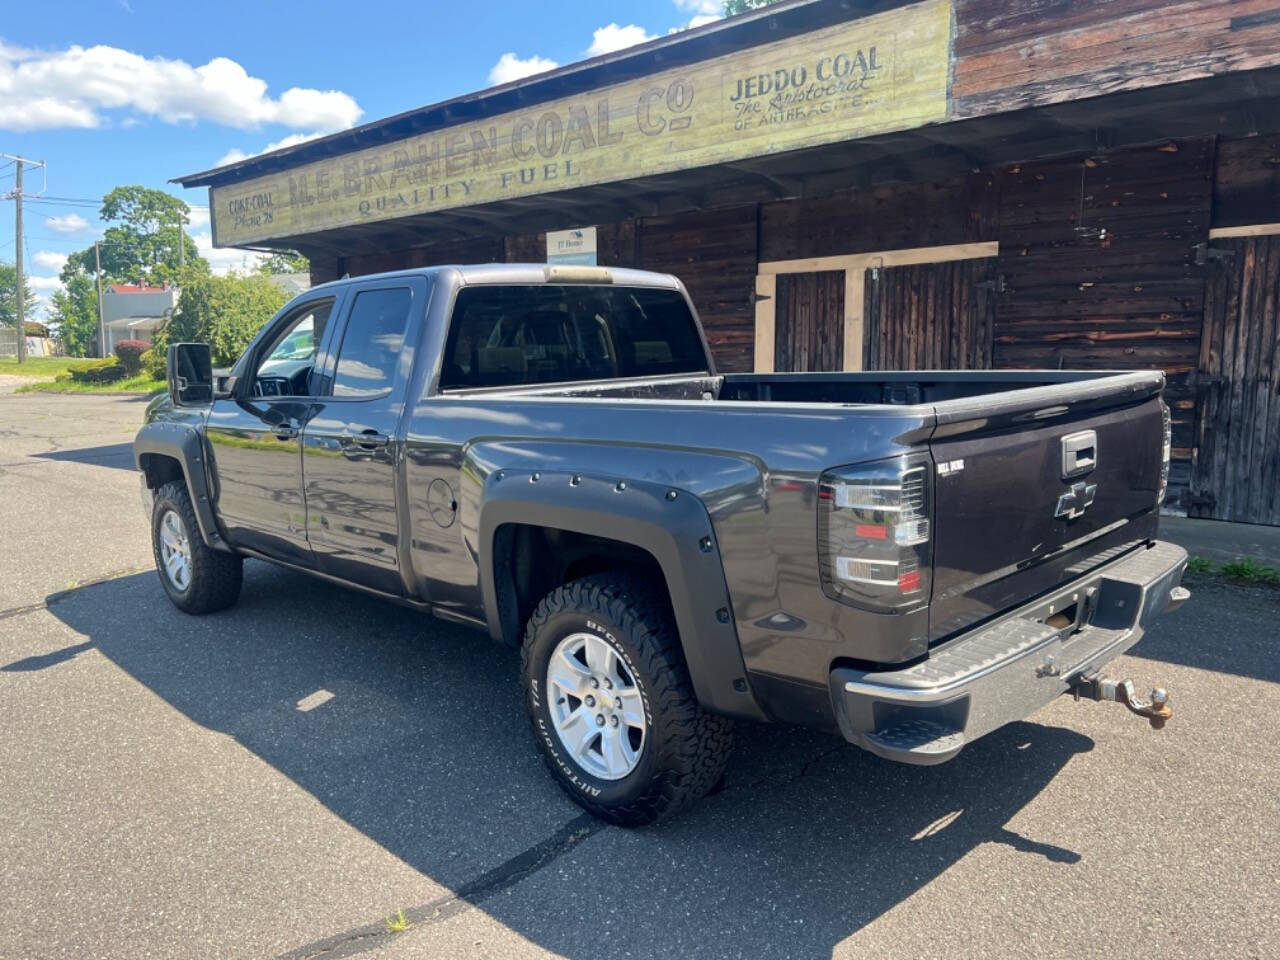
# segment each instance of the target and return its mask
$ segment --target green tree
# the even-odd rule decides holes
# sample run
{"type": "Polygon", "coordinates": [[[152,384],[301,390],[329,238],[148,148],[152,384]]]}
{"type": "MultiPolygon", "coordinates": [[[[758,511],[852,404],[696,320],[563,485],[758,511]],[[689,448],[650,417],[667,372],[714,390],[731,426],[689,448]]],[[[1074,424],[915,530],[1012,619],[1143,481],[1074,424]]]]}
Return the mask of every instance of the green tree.
{"type": "MultiPolygon", "coordinates": [[[[0,262],[0,326],[17,328],[17,272],[15,264],[0,262]]],[[[37,302],[28,282],[24,287],[24,320],[31,320],[37,302]]]]}
{"type": "Polygon", "coordinates": [[[95,282],[92,277],[82,272],[63,270],[64,289],[55,292],[52,299],[51,321],[57,325],[67,355],[76,357],[93,356],[92,348],[99,332],[97,295],[95,282]]]}
{"type": "Polygon", "coordinates": [[[725,16],[730,16],[749,11],[766,7],[775,3],[779,0],[723,0],[722,7],[725,16]]]}
{"type": "Polygon", "coordinates": [[[288,296],[269,281],[264,274],[215,276],[197,271],[187,271],[180,279],[181,295],[174,315],[153,340],[154,349],[162,352],[171,342],[202,342],[210,345],[214,366],[227,366],[235,361],[255,334],[288,301],[288,296]]]}
{"type": "Polygon", "coordinates": [[[310,263],[308,258],[294,251],[274,251],[259,263],[258,272],[267,275],[299,273],[310,273],[310,263]]]}
{"type": "MultiPolygon", "coordinates": [[[[182,236],[183,258],[179,256],[179,224],[188,224],[190,210],[186,203],[166,192],[137,185],[117,187],[104,196],[100,214],[102,220],[110,223],[99,245],[104,283],[146,283],[158,286],[177,279],[180,259],[185,259],[185,266],[208,272],[208,264],[200,255],[194,241],[183,231],[182,236]]],[[[66,284],[68,271],[93,275],[95,270],[95,251],[92,246],[70,255],[62,278],[66,284]]]]}

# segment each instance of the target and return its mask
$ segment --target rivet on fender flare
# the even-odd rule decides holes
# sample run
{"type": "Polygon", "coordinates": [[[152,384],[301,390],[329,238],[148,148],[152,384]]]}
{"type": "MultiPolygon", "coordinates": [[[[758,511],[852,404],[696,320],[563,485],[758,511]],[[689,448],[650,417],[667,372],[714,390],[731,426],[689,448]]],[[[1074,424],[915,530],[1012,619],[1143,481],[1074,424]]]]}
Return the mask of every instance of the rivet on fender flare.
{"type": "Polygon", "coordinates": [[[702,538],[699,542],[700,549],[705,553],[710,553],[712,549],[712,539],[708,536],[702,538]]]}

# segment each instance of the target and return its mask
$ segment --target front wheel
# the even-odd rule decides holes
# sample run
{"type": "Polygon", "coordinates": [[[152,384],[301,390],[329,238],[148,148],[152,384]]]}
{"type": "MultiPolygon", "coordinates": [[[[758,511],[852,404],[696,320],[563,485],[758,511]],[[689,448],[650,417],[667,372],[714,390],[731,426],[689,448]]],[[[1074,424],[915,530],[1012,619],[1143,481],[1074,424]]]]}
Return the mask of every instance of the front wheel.
{"type": "Polygon", "coordinates": [[[696,700],[666,597],[635,576],[602,573],[559,587],[544,598],[529,621],[523,643],[522,676],[535,736],[554,777],[576,802],[598,817],[621,826],[641,826],[675,814],[710,792],[721,779],[733,743],[730,720],[704,711],[696,700]]]}
{"type": "Polygon", "coordinates": [[[156,566],[162,585],[170,599],[179,609],[192,614],[204,614],[223,609],[235,603],[241,590],[243,559],[237,555],[211,549],[202,540],[192,502],[185,485],[177,481],[164,484],[155,492],[152,515],[152,537],[156,566]]]}

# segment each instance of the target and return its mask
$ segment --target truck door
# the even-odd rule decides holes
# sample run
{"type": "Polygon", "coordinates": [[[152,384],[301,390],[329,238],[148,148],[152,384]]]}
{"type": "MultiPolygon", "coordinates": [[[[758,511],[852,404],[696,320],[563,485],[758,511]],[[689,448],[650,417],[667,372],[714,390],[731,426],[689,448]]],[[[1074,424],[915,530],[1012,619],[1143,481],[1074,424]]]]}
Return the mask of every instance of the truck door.
{"type": "Polygon", "coordinates": [[[317,359],[330,332],[330,316],[335,313],[336,298],[332,295],[306,299],[275,320],[249,360],[235,397],[214,402],[206,425],[216,510],[230,543],[292,563],[311,565],[312,557],[307,541],[300,451],[302,431],[313,410],[313,399],[323,380],[317,373],[317,359]]]}
{"type": "Polygon", "coordinates": [[[429,286],[423,277],[388,278],[351,288],[345,320],[334,339],[336,358],[329,388],[304,428],[302,445],[308,540],[321,570],[343,579],[395,595],[406,594],[401,572],[397,466],[403,447],[397,436],[414,353],[413,341],[406,333],[423,319],[429,286]]]}

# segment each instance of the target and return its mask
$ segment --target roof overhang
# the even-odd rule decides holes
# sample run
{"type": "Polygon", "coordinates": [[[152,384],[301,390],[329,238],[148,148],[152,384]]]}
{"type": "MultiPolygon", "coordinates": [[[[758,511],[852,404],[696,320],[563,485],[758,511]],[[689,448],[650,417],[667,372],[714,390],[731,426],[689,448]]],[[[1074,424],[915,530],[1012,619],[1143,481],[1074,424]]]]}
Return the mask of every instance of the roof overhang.
{"type": "Polygon", "coordinates": [[[581,188],[277,238],[261,245],[316,254],[355,255],[458,238],[529,233],[621,220],[639,216],[659,216],[735,203],[800,198],[894,182],[925,182],[977,172],[1001,164],[1085,152],[1100,152],[1159,141],[1212,135],[1239,136],[1275,131],[1280,125],[1280,68],[1268,68],[890,133],[859,140],[581,188]]]}

